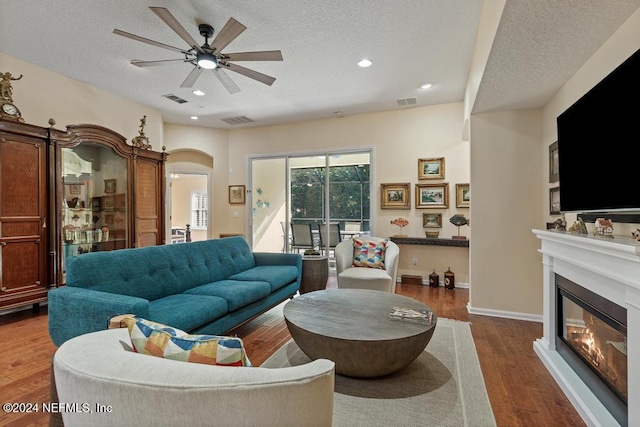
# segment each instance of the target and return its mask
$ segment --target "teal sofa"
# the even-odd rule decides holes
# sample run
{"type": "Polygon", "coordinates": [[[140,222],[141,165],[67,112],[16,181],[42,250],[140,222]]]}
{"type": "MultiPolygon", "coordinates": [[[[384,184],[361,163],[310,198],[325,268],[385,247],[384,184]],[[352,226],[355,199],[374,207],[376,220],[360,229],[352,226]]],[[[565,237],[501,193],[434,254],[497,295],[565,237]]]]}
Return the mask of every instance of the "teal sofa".
{"type": "Polygon", "coordinates": [[[109,319],[116,315],[130,313],[143,318],[175,327],[196,334],[224,334],[294,295],[299,290],[303,260],[299,254],[268,253],[253,253],[242,236],[196,242],[83,254],[68,258],[66,269],[66,285],[48,292],[48,306],[49,335],[56,346],[76,336],[105,329],[109,319]]]}

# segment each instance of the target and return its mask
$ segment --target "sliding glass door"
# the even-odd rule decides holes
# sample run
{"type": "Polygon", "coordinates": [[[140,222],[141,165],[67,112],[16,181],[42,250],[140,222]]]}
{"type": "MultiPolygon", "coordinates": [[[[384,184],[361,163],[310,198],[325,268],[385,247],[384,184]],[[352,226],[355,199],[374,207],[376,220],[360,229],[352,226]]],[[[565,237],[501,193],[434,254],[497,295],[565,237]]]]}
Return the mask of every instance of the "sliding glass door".
{"type": "MultiPolygon", "coordinates": [[[[302,224],[310,226],[313,241],[309,246],[327,254],[336,243],[335,234],[338,228],[341,240],[362,233],[369,234],[371,227],[371,150],[359,151],[320,153],[311,155],[291,155],[268,158],[250,158],[250,170],[251,236],[254,250],[272,252],[299,252],[308,245],[293,244],[292,224],[302,224]]],[[[295,226],[296,231],[302,227],[295,226]]]]}

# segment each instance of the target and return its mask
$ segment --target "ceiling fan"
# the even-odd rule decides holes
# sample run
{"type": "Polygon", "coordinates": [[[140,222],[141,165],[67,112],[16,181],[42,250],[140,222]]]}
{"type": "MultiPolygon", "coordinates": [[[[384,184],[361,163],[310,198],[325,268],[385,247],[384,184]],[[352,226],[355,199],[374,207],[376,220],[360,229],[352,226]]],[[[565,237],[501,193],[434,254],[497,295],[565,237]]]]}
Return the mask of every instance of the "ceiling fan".
{"type": "Polygon", "coordinates": [[[189,63],[194,65],[193,69],[179,87],[189,88],[193,86],[204,70],[211,70],[231,95],[238,92],[239,88],[223,70],[229,70],[271,86],[276,79],[267,75],[230,62],[231,61],[283,61],[281,50],[231,53],[222,53],[223,49],[248,28],[231,17],[222,29],[209,44],[209,39],[213,37],[214,31],[213,27],[207,24],[198,24],[199,34],[205,38],[204,44],[200,45],[195,40],[166,8],[160,7],[149,7],[153,12],[161,19],[189,45],[189,49],[182,49],[126,32],[115,28],[113,33],[135,40],[184,54],[184,58],[176,59],[150,61],[132,60],[131,64],[140,67],[146,67],[164,65],[181,62],[189,63]]]}

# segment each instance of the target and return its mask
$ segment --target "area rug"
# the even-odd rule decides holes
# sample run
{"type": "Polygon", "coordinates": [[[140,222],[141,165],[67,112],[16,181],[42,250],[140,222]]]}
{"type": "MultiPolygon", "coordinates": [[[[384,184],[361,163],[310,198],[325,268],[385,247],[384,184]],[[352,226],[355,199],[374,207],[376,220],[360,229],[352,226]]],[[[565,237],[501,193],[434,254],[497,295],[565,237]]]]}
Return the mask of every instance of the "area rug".
{"type": "MultiPolygon", "coordinates": [[[[380,378],[368,379],[357,379],[336,375],[333,426],[459,426],[482,427],[496,425],[487,393],[469,323],[439,318],[433,337],[423,353],[412,363],[398,372],[380,378]]],[[[274,368],[300,365],[311,361],[291,339],[260,366],[274,368]]]]}

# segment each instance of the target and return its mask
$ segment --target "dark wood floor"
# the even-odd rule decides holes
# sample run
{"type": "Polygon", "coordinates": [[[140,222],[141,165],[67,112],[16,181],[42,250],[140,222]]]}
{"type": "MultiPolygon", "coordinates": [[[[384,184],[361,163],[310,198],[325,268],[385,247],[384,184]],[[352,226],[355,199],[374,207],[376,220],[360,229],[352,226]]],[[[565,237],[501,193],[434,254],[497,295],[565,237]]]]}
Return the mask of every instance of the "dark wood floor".
{"type": "MultiPolygon", "coordinates": [[[[395,292],[420,300],[434,309],[438,316],[470,322],[473,335],[489,396],[498,426],[585,426],[582,420],[542,364],[533,350],[532,342],[542,335],[542,325],[538,323],[472,315],[467,313],[468,289],[449,290],[424,286],[398,286],[395,292]]],[[[0,316],[0,403],[11,402],[49,402],[50,361],[56,349],[48,336],[46,306],[37,315],[28,310],[0,316]]],[[[252,363],[257,367],[290,338],[282,314],[282,304],[234,331],[243,340],[252,363]]],[[[48,414],[7,414],[0,411],[0,426],[45,426],[48,422],[48,414]]]]}

